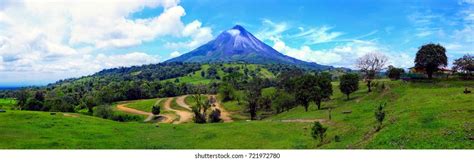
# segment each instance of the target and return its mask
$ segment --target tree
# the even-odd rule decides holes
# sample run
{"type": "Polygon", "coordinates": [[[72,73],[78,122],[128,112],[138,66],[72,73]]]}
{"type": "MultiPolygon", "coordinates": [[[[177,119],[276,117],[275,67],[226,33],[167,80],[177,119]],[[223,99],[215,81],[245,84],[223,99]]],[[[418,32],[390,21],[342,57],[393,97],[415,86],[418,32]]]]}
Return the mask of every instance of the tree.
{"type": "Polygon", "coordinates": [[[17,101],[18,106],[21,108],[25,108],[25,106],[29,97],[29,92],[25,89],[21,89],[23,90],[18,91],[15,96],[17,101]]]}
{"type": "Polygon", "coordinates": [[[248,107],[251,118],[251,120],[256,120],[257,118],[257,112],[259,100],[261,96],[262,84],[262,80],[259,78],[257,77],[247,84],[246,97],[248,103],[247,106],[248,107]]]}
{"type": "Polygon", "coordinates": [[[295,85],[294,91],[295,97],[299,104],[303,106],[305,109],[305,111],[308,111],[309,103],[314,100],[317,98],[315,97],[321,97],[322,90],[318,85],[318,78],[315,76],[310,74],[306,74],[294,80],[294,87],[295,85]]]}
{"type": "Polygon", "coordinates": [[[423,45],[418,51],[416,54],[415,63],[415,67],[425,69],[429,79],[431,79],[433,73],[439,70],[439,67],[443,67],[447,66],[447,62],[448,60],[446,54],[446,49],[442,46],[438,44],[435,44],[431,43],[429,44],[423,45]]]}
{"type": "Polygon", "coordinates": [[[375,77],[376,73],[380,72],[384,67],[388,61],[388,58],[384,55],[380,53],[371,52],[373,53],[369,53],[357,59],[356,67],[360,69],[360,71],[364,73],[364,78],[367,83],[368,88],[368,92],[371,92],[371,83],[372,81],[375,77]]]}
{"type": "Polygon", "coordinates": [[[276,113],[280,113],[284,111],[284,110],[288,111],[296,105],[294,104],[296,104],[294,100],[295,100],[294,96],[282,90],[277,90],[276,94],[273,101],[272,102],[272,108],[276,110],[276,113]]]}
{"type": "Polygon", "coordinates": [[[349,99],[349,95],[354,92],[358,90],[359,86],[358,84],[359,78],[359,77],[357,74],[353,73],[354,74],[349,73],[347,74],[345,74],[340,77],[340,83],[339,87],[342,93],[346,94],[347,96],[348,101],[349,99]]]}
{"type": "Polygon", "coordinates": [[[318,106],[318,111],[321,107],[321,104],[322,100],[327,99],[329,99],[333,92],[332,87],[331,80],[331,76],[329,73],[325,72],[324,72],[317,75],[317,86],[319,87],[320,91],[318,94],[314,95],[314,100],[317,106],[318,106]]]}
{"type": "Polygon", "coordinates": [[[211,104],[203,98],[201,94],[199,93],[191,96],[195,100],[196,104],[197,105],[192,106],[192,110],[195,116],[194,118],[194,122],[202,124],[202,123],[206,123],[206,112],[211,106],[211,104]]]}
{"type": "Polygon", "coordinates": [[[403,68],[397,68],[391,65],[389,67],[388,65],[387,76],[392,80],[399,80],[402,74],[405,72],[403,68]]]}
{"type": "Polygon", "coordinates": [[[151,111],[153,115],[159,115],[161,112],[161,107],[158,105],[153,105],[152,107],[152,111],[151,111]]]}
{"type": "Polygon", "coordinates": [[[467,74],[469,74],[469,76],[471,76],[473,71],[474,71],[474,56],[470,55],[471,54],[467,54],[462,57],[457,59],[453,62],[453,69],[459,70],[467,74]]]}
{"type": "Polygon", "coordinates": [[[235,90],[233,86],[231,84],[227,83],[221,83],[219,87],[219,94],[221,95],[223,103],[224,102],[230,101],[235,99],[235,90]]]}
{"type": "Polygon", "coordinates": [[[376,131],[379,131],[381,129],[383,121],[385,117],[385,111],[382,109],[384,108],[386,104],[380,104],[375,113],[375,117],[378,123],[377,128],[376,126],[376,131]]]}
{"type": "Polygon", "coordinates": [[[212,79],[212,78],[216,78],[217,74],[218,74],[217,72],[217,68],[213,66],[211,66],[207,69],[207,73],[206,77],[212,79]]]}
{"type": "Polygon", "coordinates": [[[324,136],[325,138],[325,133],[327,130],[327,128],[323,126],[320,122],[314,122],[314,124],[312,128],[311,135],[314,139],[318,139],[320,140],[320,144],[324,143],[323,142],[324,136]]]}
{"type": "Polygon", "coordinates": [[[46,110],[43,108],[44,100],[45,100],[43,91],[36,91],[33,97],[29,98],[28,99],[26,103],[25,107],[27,110],[31,110],[35,111],[46,110]]]}

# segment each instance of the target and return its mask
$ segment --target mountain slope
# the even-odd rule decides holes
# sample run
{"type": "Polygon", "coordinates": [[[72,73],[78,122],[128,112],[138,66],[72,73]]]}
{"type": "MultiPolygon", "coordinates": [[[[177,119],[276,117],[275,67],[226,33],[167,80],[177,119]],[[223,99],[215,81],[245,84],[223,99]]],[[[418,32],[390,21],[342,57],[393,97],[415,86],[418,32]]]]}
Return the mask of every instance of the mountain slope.
{"type": "Polygon", "coordinates": [[[224,62],[243,62],[261,64],[282,64],[293,65],[306,68],[317,69],[331,69],[332,67],[309,62],[302,61],[282,54],[258,39],[249,32],[245,30],[242,26],[236,25],[233,28],[223,32],[215,39],[195,49],[190,52],[166,61],[167,62],[196,62],[201,63],[224,62]]]}

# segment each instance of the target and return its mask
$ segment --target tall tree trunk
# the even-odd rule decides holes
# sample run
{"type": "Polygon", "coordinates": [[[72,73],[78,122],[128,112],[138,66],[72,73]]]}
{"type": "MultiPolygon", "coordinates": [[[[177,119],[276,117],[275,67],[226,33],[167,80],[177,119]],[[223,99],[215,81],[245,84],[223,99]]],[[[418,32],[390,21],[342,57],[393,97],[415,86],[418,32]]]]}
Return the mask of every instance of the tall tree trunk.
{"type": "Polygon", "coordinates": [[[427,70],[427,74],[429,79],[432,79],[433,71],[431,70],[427,70]]]}
{"type": "Polygon", "coordinates": [[[317,100],[316,103],[318,107],[318,110],[320,110],[321,104],[321,100],[317,100]]]}
{"type": "Polygon", "coordinates": [[[349,98],[349,94],[346,94],[347,98],[347,100],[351,99],[349,98]]]}
{"type": "Polygon", "coordinates": [[[367,83],[368,88],[368,92],[371,92],[371,80],[368,80],[367,83]]]}

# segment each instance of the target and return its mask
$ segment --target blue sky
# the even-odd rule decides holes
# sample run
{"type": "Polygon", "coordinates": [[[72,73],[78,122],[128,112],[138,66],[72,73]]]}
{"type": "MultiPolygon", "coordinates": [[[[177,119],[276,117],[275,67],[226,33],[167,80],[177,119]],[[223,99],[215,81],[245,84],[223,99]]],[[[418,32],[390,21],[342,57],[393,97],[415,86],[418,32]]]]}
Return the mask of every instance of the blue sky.
{"type": "Polygon", "coordinates": [[[447,48],[450,61],[474,50],[474,2],[470,0],[425,0],[421,1],[393,0],[382,1],[372,0],[345,1],[339,0],[326,1],[260,0],[218,0],[165,0],[107,1],[99,2],[87,0],[74,2],[52,0],[47,2],[6,0],[0,2],[0,79],[0,86],[33,85],[41,85],[61,79],[91,74],[105,68],[157,63],[187,52],[205,43],[236,24],[241,25],[260,39],[282,53],[300,59],[327,65],[339,66],[352,68],[356,58],[370,52],[382,53],[388,56],[392,65],[403,67],[411,67],[418,47],[429,42],[439,43],[447,48]]]}

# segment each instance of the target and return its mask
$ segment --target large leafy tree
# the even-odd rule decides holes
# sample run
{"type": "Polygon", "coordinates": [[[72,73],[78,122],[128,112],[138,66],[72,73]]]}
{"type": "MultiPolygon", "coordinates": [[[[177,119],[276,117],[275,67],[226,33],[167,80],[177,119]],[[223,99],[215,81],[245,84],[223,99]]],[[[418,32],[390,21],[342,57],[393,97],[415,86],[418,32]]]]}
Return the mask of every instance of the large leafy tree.
{"type": "Polygon", "coordinates": [[[358,84],[359,78],[360,77],[356,74],[348,73],[349,74],[342,75],[340,78],[340,83],[339,87],[342,93],[346,94],[348,101],[349,99],[349,95],[354,92],[358,90],[359,86],[358,84]]]}
{"type": "Polygon", "coordinates": [[[442,46],[439,44],[435,44],[432,43],[421,46],[420,48],[416,54],[415,63],[415,67],[420,68],[424,68],[426,72],[426,73],[431,80],[433,73],[439,70],[439,67],[443,67],[447,66],[447,63],[448,59],[446,55],[446,49],[442,46]]]}
{"type": "Polygon", "coordinates": [[[303,106],[305,109],[305,111],[308,111],[309,103],[314,100],[317,98],[315,97],[321,97],[322,90],[321,89],[318,85],[318,79],[315,75],[307,74],[295,79],[294,83],[295,97],[299,104],[303,106]]]}
{"type": "Polygon", "coordinates": [[[324,72],[317,75],[317,86],[319,87],[320,91],[321,92],[316,95],[315,96],[314,100],[319,110],[321,107],[321,102],[326,99],[329,99],[333,92],[332,87],[331,80],[331,76],[329,73],[325,72],[324,72]]]}
{"type": "Polygon", "coordinates": [[[246,94],[246,98],[248,103],[247,105],[250,113],[251,119],[252,120],[256,120],[257,118],[257,110],[259,105],[259,101],[262,94],[261,95],[261,91],[263,87],[263,80],[259,78],[255,78],[250,82],[249,82],[246,88],[247,89],[246,94]]]}
{"type": "Polygon", "coordinates": [[[368,88],[368,92],[371,92],[371,83],[374,78],[375,78],[376,73],[380,72],[385,66],[388,61],[388,58],[384,55],[380,53],[372,52],[373,53],[368,53],[361,57],[357,59],[356,66],[356,67],[360,69],[360,71],[364,73],[364,78],[367,83],[368,88]]]}
{"type": "Polygon", "coordinates": [[[455,60],[453,64],[454,65],[453,68],[457,70],[459,70],[467,74],[472,75],[472,73],[474,70],[474,56],[470,55],[471,54],[467,54],[462,57],[455,60]]]}

